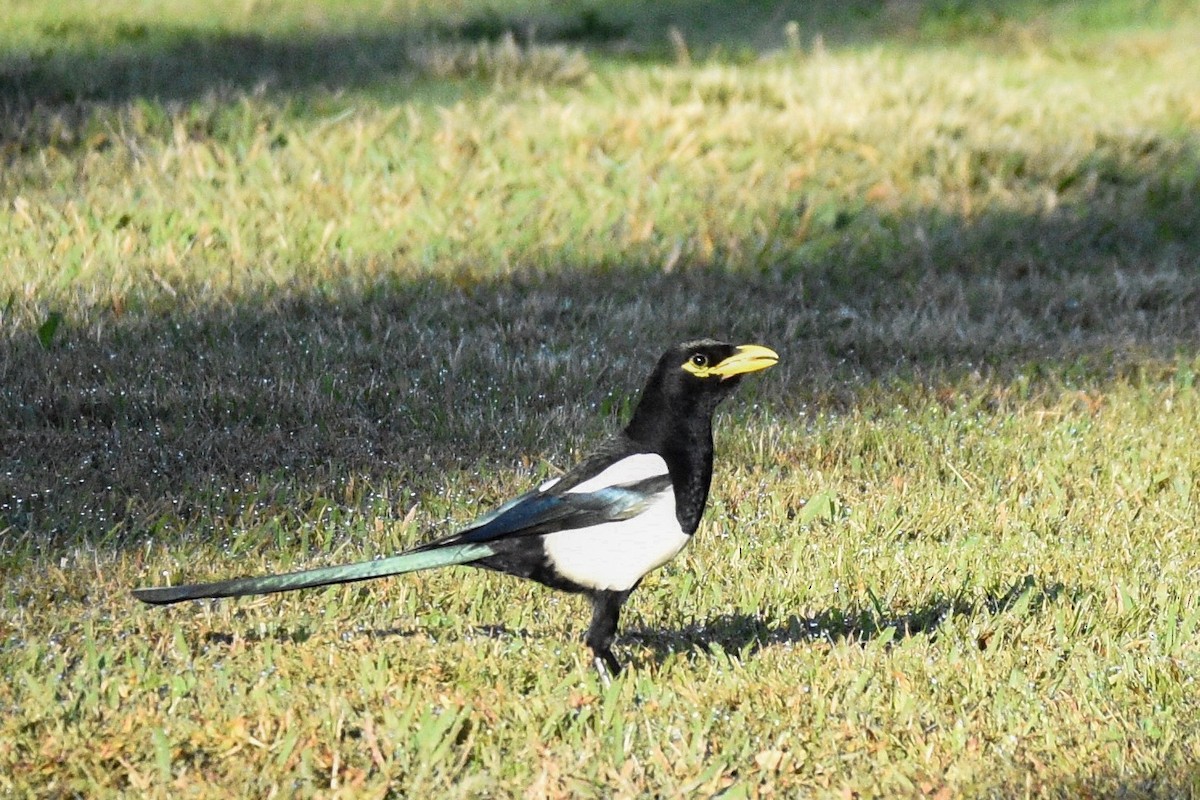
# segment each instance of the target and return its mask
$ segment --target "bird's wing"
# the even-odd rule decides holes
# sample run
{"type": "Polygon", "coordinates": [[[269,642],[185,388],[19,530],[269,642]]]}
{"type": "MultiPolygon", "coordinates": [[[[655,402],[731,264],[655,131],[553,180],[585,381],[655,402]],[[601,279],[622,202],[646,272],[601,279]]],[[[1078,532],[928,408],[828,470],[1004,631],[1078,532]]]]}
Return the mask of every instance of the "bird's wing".
{"type": "Polygon", "coordinates": [[[457,543],[483,543],[507,538],[540,535],[629,519],[643,512],[672,485],[666,462],[658,455],[636,451],[632,442],[618,435],[601,446],[593,455],[559,478],[544,482],[537,488],[513,499],[454,533],[421,546],[416,550],[435,549],[457,543]]]}
{"type": "Polygon", "coordinates": [[[525,494],[473,523],[465,529],[432,545],[439,547],[453,543],[483,543],[505,538],[539,535],[630,519],[645,511],[655,498],[671,486],[669,475],[662,475],[627,483],[610,485],[593,491],[559,493],[536,491],[525,494]]]}

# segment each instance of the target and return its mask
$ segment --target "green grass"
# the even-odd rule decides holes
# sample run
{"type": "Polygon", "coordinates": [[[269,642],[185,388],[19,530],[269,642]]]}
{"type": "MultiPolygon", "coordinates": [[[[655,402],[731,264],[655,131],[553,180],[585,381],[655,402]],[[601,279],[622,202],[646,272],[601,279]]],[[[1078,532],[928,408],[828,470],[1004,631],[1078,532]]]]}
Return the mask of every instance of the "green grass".
{"type": "Polygon", "coordinates": [[[1072,2],[720,3],[250,3],[8,3],[0,38],[0,793],[18,796],[930,796],[1195,796],[1200,793],[1200,630],[1198,510],[1200,255],[1200,14],[1190,2],[1072,2]],[[692,547],[645,582],[629,603],[618,651],[632,668],[608,690],[598,684],[579,638],[587,618],[581,600],[463,569],[276,597],[150,610],[132,601],[129,588],[371,558],[447,530],[570,463],[622,421],[651,362],[669,342],[702,333],[771,345],[784,359],[745,384],[718,420],[718,467],[710,510],[692,547]]]}

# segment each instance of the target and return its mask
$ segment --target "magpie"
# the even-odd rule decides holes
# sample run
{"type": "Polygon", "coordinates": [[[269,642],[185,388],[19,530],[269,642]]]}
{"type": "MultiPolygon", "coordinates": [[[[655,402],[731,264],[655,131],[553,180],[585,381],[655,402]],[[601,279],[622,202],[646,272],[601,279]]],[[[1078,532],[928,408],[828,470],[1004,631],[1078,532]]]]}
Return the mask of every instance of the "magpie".
{"type": "Polygon", "coordinates": [[[393,556],[370,561],[269,576],[240,578],[213,583],[137,589],[132,594],[145,603],[159,605],[194,599],[264,594],[362,580],[451,565],[469,565],[530,579],[555,589],[585,595],[591,601],[592,617],[585,639],[603,680],[622,669],[612,651],[621,607],[646,574],[670,560],[688,543],[698,527],[709,493],[713,462],[712,417],[717,406],[738,385],[742,375],[769,368],[778,362],[777,352],[756,344],[736,346],[706,338],[671,347],[656,363],[627,425],[571,470],[502,505],[454,533],[393,556]]]}

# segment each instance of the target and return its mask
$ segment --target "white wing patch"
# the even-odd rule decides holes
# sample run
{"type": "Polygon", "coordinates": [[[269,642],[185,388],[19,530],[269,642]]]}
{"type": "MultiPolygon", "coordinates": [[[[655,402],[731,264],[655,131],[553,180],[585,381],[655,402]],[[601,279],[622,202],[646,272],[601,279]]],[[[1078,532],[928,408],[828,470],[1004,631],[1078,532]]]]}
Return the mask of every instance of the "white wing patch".
{"type": "Polygon", "coordinates": [[[581,493],[594,492],[612,485],[633,483],[668,474],[668,467],[664,459],[656,454],[641,453],[626,457],[614,463],[597,475],[567,490],[567,493],[581,493]]]}
{"type": "Polygon", "coordinates": [[[681,529],[675,514],[675,501],[673,488],[669,486],[651,501],[644,512],[630,519],[548,534],[544,539],[545,552],[555,569],[570,580],[588,588],[619,591],[630,589],[646,574],[670,560],[686,545],[690,538],[681,529]]]}

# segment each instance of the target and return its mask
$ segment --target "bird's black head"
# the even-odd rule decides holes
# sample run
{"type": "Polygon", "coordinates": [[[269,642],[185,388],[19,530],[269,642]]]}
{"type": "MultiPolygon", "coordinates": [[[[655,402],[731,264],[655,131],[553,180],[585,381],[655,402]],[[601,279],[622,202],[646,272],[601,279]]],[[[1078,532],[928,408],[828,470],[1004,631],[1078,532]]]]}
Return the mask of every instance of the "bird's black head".
{"type": "Polygon", "coordinates": [[[742,375],[771,367],[778,362],[778,355],[771,349],[753,344],[737,346],[710,339],[685,342],[671,348],[660,358],[645,387],[638,405],[626,431],[633,439],[647,443],[661,441],[682,427],[710,429],[712,415],[718,405],[739,383],[742,375]]]}

